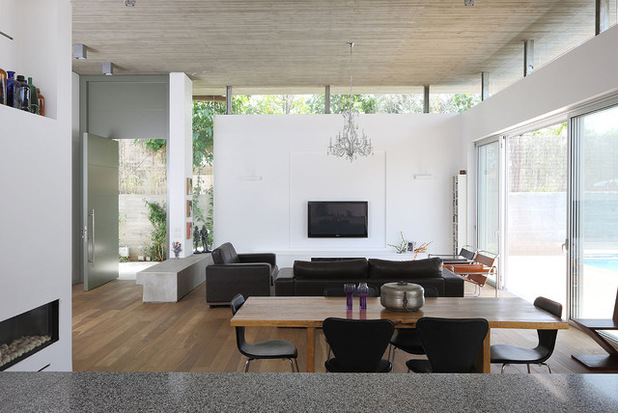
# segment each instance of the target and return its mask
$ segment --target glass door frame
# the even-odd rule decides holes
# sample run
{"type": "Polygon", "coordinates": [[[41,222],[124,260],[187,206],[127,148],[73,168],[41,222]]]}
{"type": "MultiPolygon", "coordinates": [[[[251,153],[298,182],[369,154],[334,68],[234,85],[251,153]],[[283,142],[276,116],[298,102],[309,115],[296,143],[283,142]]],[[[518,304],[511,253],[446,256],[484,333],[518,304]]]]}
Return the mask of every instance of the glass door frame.
{"type": "Polygon", "coordinates": [[[480,199],[479,182],[481,178],[481,165],[479,151],[481,147],[495,143],[499,143],[498,172],[498,224],[497,235],[498,251],[488,251],[498,254],[496,277],[495,282],[489,279],[488,283],[498,289],[502,288],[502,277],[500,276],[502,267],[503,230],[502,232],[504,215],[503,211],[504,199],[503,193],[504,171],[504,158],[505,154],[504,149],[504,135],[495,135],[488,138],[475,142],[476,172],[476,209],[475,216],[476,220],[475,231],[475,237],[476,249],[480,244],[480,235],[479,224],[481,221],[480,216],[480,199]]]}
{"type": "Polygon", "coordinates": [[[567,173],[568,178],[567,197],[568,202],[567,209],[567,255],[568,259],[567,266],[568,272],[567,277],[568,287],[566,315],[568,321],[577,313],[576,308],[579,300],[574,297],[581,294],[581,289],[578,288],[580,278],[583,274],[583,246],[580,242],[580,227],[581,209],[580,204],[582,192],[579,177],[582,170],[581,147],[581,118],[588,115],[614,107],[618,105],[618,96],[614,96],[584,105],[568,113],[568,134],[569,144],[568,165],[569,169],[567,173]]]}

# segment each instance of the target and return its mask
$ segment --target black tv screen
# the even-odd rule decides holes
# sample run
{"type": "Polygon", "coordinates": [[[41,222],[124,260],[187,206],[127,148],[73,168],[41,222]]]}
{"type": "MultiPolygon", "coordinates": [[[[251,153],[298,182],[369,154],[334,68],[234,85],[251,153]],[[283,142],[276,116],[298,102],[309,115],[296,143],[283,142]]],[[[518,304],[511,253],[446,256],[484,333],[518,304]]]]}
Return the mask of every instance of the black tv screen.
{"type": "Polygon", "coordinates": [[[308,237],[313,238],[330,238],[347,237],[364,238],[368,238],[368,203],[365,201],[308,201],[308,237]]]}

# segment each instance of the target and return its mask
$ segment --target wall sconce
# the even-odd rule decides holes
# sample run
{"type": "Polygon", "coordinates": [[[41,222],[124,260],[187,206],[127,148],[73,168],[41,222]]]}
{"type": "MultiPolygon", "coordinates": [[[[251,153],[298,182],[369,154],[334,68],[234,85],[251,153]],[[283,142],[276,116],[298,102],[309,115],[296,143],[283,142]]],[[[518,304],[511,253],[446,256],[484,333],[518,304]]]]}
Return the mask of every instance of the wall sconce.
{"type": "Polygon", "coordinates": [[[73,55],[74,59],[80,60],[84,60],[87,59],[87,47],[83,44],[74,44],[73,47],[73,55]]]}
{"type": "Polygon", "coordinates": [[[113,63],[111,62],[103,62],[102,67],[103,74],[108,75],[113,75],[113,63]]]}

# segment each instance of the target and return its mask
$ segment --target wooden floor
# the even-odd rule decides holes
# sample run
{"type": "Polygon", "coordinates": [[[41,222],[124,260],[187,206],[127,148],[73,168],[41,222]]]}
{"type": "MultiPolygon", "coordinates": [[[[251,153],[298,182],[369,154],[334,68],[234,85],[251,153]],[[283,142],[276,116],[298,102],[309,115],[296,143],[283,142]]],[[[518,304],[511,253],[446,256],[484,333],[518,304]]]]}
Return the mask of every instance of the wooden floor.
{"type": "MultiPolygon", "coordinates": [[[[84,292],[82,283],[73,286],[73,371],[224,372],[242,371],[245,360],[236,349],[234,329],[228,325],[232,311],[226,307],[210,308],[205,301],[205,283],[176,303],[141,303],[142,288],[133,281],[120,281],[116,280],[89,292],[84,292]]],[[[557,347],[548,363],[554,373],[589,373],[589,371],[571,358],[571,354],[606,354],[597,344],[580,331],[572,327],[558,332],[557,347]]],[[[273,339],[284,339],[293,342],[299,349],[299,366],[305,366],[305,330],[294,328],[248,328],[246,335],[249,342],[273,339]]],[[[515,344],[534,347],[537,339],[535,330],[522,330],[492,329],[492,343],[515,344]]],[[[250,371],[291,371],[288,361],[269,360],[253,362],[250,371]]],[[[323,364],[327,353],[322,334],[318,331],[316,347],[316,371],[324,371],[323,364]]],[[[406,372],[405,361],[412,357],[402,352],[398,352],[393,372],[406,372]]],[[[525,373],[525,367],[509,366],[505,373],[525,373]]],[[[547,368],[532,366],[532,372],[547,374],[547,368]]],[[[482,295],[493,295],[493,291],[486,285],[482,295]]],[[[500,366],[492,364],[492,373],[499,373],[500,366]]]]}

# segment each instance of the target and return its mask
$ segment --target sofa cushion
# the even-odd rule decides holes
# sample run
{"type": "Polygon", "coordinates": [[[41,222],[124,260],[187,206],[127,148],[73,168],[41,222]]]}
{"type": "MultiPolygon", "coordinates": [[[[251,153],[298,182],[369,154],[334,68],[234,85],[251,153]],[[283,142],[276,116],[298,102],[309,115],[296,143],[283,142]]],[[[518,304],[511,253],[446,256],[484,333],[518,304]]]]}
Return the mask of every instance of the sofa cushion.
{"type": "Polygon", "coordinates": [[[235,249],[231,243],[228,242],[223,244],[214,250],[211,254],[214,264],[227,264],[237,263],[241,262],[235,249]]]}
{"type": "Polygon", "coordinates": [[[366,278],[368,265],[367,260],[363,259],[348,260],[342,261],[319,261],[315,262],[301,261],[295,261],[293,268],[295,278],[302,279],[319,279],[326,280],[330,279],[349,280],[357,280],[366,278]]]}
{"type": "Polygon", "coordinates": [[[399,279],[403,280],[421,278],[437,278],[442,276],[442,259],[435,257],[433,258],[411,261],[395,261],[376,259],[368,259],[368,278],[373,279],[399,279]]]}

